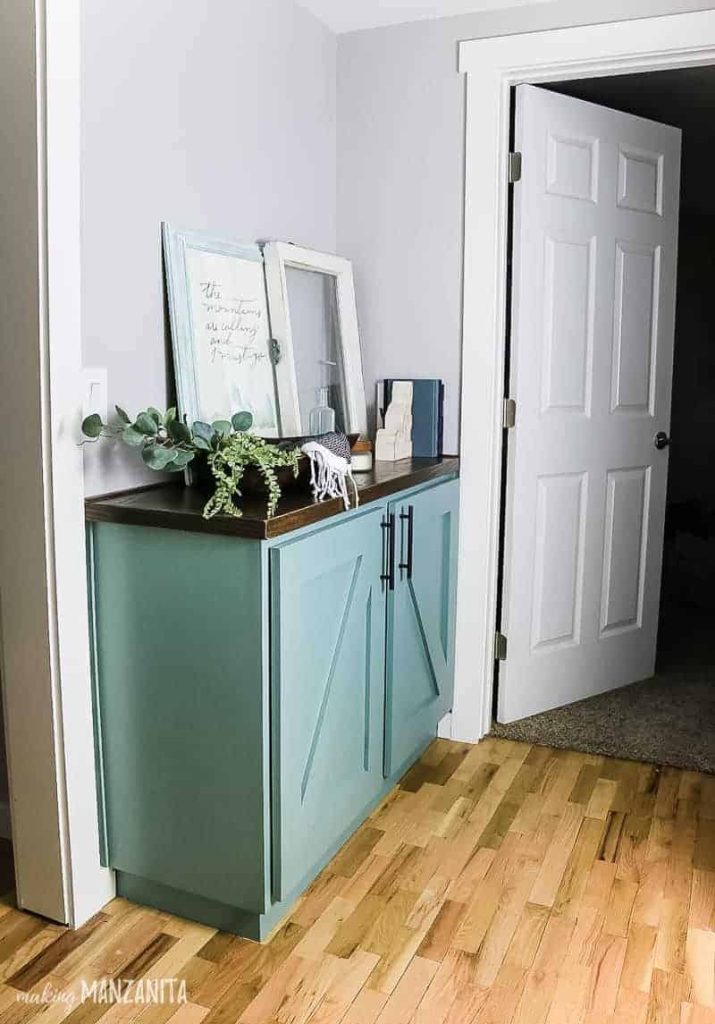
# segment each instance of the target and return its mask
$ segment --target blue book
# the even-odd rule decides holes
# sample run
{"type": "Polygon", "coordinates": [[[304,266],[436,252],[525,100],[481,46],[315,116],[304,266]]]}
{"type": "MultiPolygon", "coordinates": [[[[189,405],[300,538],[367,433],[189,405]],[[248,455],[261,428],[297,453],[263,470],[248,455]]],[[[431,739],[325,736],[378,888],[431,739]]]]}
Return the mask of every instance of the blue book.
{"type": "Polygon", "coordinates": [[[379,425],[384,424],[384,416],[390,401],[393,380],[409,380],[413,386],[413,416],[412,441],[414,457],[437,457],[442,454],[443,442],[443,423],[444,383],[438,379],[425,379],[393,378],[378,382],[378,413],[379,425]]]}

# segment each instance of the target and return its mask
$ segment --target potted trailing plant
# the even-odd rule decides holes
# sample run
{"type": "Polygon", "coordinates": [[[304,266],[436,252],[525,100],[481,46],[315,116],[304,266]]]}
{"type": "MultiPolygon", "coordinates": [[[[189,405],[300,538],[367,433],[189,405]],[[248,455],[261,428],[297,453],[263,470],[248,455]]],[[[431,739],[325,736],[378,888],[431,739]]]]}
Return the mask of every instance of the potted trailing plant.
{"type": "Polygon", "coordinates": [[[241,494],[240,486],[247,471],[256,471],[264,483],[267,494],[267,513],[269,517],[274,515],[281,492],[278,473],[290,469],[296,478],[299,471],[300,448],[290,443],[273,443],[249,433],[253,421],[250,412],[237,412],[228,420],[217,420],[211,424],[198,420],[191,425],[178,417],[175,407],[162,412],[152,406],[139,413],[134,420],[121,407],[116,406],[118,422],[107,425],[97,413],[84,418],[82,431],[88,441],[97,441],[103,437],[117,438],[129,446],[138,449],[145,464],[151,469],[167,472],[182,472],[198,459],[204,458],[213,478],[214,492],[205,505],[203,516],[208,519],[220,513],[240,517],[242,513],[235,501],[241,494]]]}

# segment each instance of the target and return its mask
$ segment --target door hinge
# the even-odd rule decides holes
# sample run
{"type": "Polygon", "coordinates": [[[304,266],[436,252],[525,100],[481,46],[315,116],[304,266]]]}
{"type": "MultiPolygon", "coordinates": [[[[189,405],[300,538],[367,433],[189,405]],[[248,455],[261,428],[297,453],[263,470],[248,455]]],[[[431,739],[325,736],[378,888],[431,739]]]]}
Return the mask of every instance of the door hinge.
{"type": "Polygon", "coordinates": [[[521,180],[522,174],[522,155],[520,151],[510,152],[508,158],[508,183],[511,184],[515,183],[521,180]]]}
{"type": "Polygon", "coordinates": [[[510,429],[515,426],[516,418],[516,400],[509,398],[505,398],[503,404],[503,429],[510,429]]]}
{"type": "Polygon", "coordinates": [[[505,661],[507,657],[507,637],[498,630],[495,634],[495,660],[501,661],[505,661]]]}

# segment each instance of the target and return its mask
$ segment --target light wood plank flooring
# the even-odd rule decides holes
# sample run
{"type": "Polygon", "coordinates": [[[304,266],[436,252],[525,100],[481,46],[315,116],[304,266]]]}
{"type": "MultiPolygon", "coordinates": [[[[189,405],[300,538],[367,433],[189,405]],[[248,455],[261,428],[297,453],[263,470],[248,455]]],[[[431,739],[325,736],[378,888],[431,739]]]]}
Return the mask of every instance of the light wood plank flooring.
{"type": "Polygon", "coordinates": [[[126,1022],[188,1024],[443,1024],[702,1024],[715,1021],[715,777],[488,738],[475,747],[438,740],[320,876],[270,942],[262,946],[117,899],[76,933],[4,905],[0,909],[0,1024],[21,1024],[39,1017],[44,1024],[122,1024],[126,1022]],[[163,977],[185,979],[189,1002],[183,1006],[78,1002],[82,981],[103,978],[142,979],[163,977]],[[32,1002],[40,993],[65,993],[65,1001],[46,1004],[32,1002]]]}

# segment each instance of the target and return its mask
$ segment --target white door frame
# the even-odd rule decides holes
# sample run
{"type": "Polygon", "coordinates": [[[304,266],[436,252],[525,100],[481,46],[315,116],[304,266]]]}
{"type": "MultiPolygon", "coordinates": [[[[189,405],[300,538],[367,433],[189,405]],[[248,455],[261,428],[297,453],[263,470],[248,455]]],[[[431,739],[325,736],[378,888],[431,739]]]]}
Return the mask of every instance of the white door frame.
{"type": "Polygon", "coordinates": [[[63,780],[67,839],[68,921],[77,928],[115,895],[115,872],[100,865],[100,833],[94,739],[84,504],[84,468],[80,426],[82,415],[81,248],[81,0],[36,0],[38,20],[44,18],[45,42],[44,96],[45,108],[44,153],[46,196],[45,274],[46,278],[48,456],[51,462],[51,519],[54,574],[52,599],[56,620],[56,676],[60,718],[57,739],[62,762],[60,776],[63,780]]]}
{"type": "Polygon", "coordinates": [[[22,907],[78,927],[114,895],[114,873],[100,865],[97,788],[95,772],[84,525],[84,478],[79,426],[81,420],[80,223],[80,0],[8,0],[4,14],[11,29],[0,44],[9,89],[17,94],[18,142],[8,173],[18,211],[0,247],[11,270],[4,338],[8,388],[0,413],[5,501],[0,503],[2,612],[2,672],[12,825],[18,900],[22,907]]]}
{"type": "Polygon", "coordinates": [[[451,728],[453,737],[474,743],[490,730],[494,681],[494,635],[496,623],[502,464],[502,402],[504,395],[507,295],[507,182],[511,89],[514,85],[715,64],[715,11],[708,10],[605,24],[468,41],[460,43],[459,70],[467,74],[461,453],[460,566],[458,589],[455,697],[451,728]]]}

